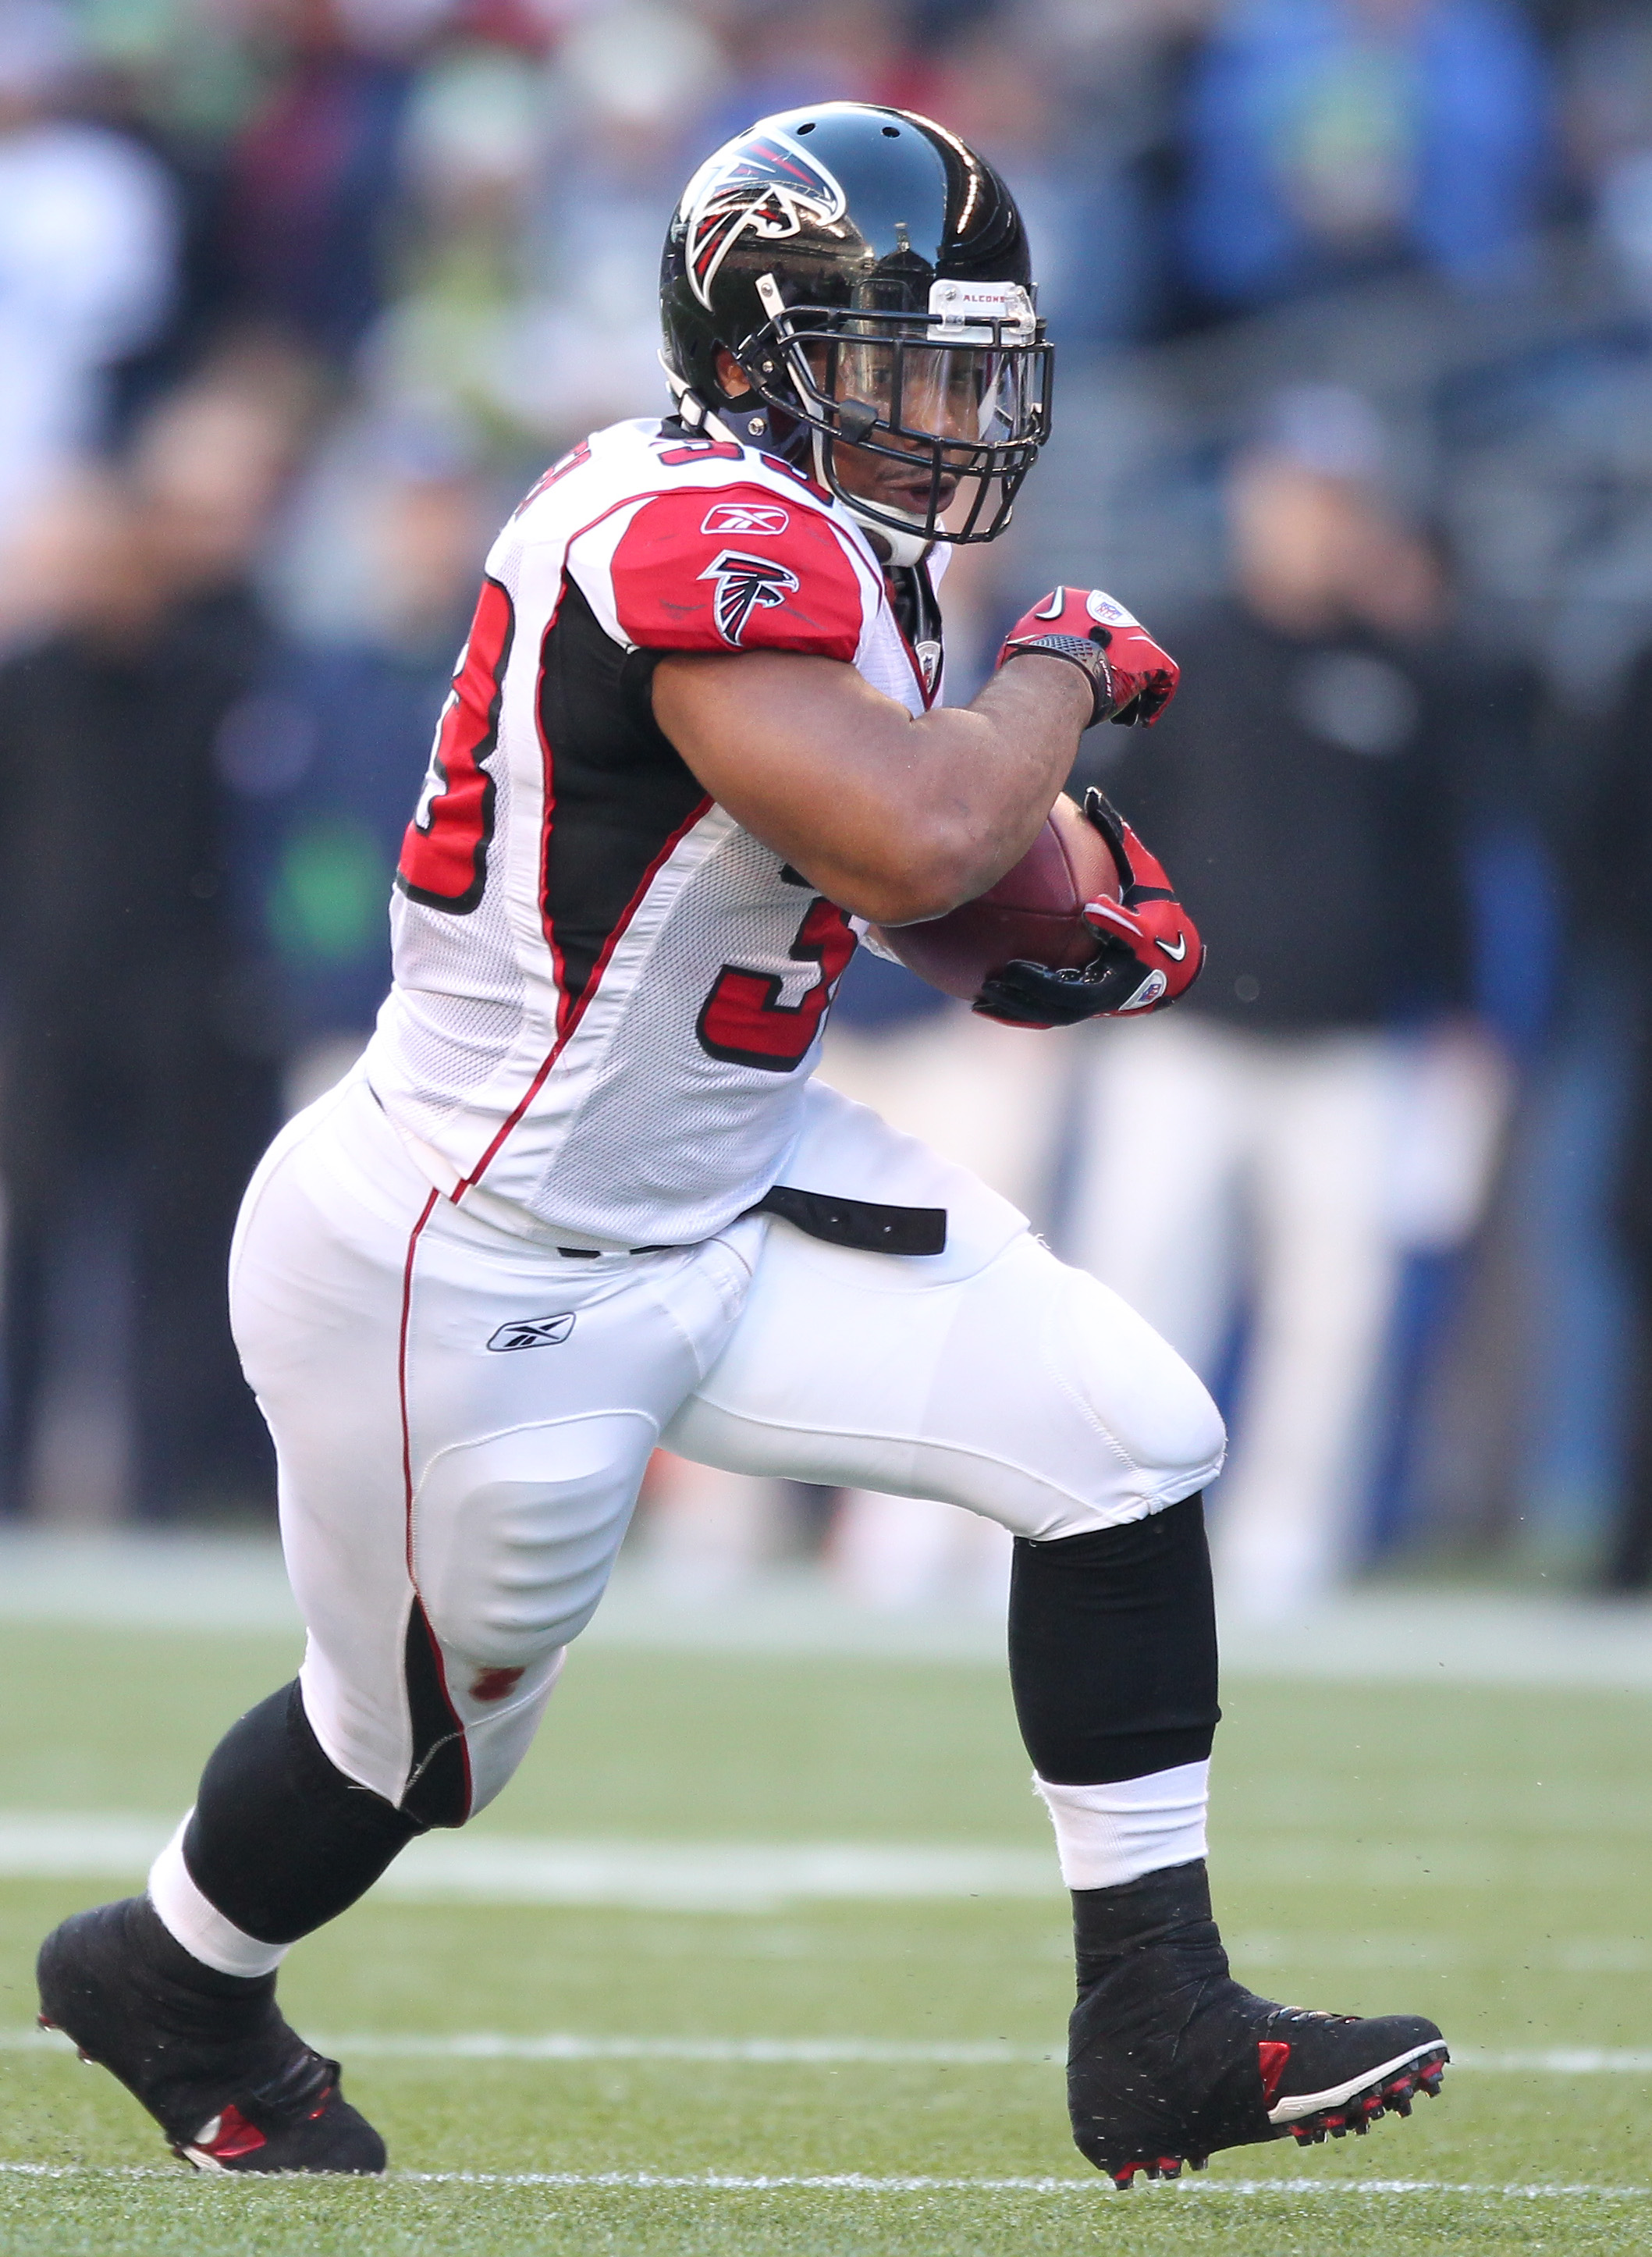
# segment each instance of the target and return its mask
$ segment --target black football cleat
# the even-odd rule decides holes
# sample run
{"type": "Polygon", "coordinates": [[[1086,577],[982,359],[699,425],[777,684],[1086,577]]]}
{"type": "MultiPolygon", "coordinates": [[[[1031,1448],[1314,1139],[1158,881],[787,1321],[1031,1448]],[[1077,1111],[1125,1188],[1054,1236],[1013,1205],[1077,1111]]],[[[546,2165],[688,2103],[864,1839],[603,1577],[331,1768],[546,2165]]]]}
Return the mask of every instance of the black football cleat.
{"type": "Polygon", "coordinates": [[[1302,2145],[1364,2132],[1386,2112],[1408,2115],[1415,2094],[1437,2095],[1450,2054],[1437,2027],[1418,2016],[1350,2017],[1276,2006],[1233,1981],[1211,1913],[1204,1864],[1199,1860],[1113,1888],[1074,1893],[1080,1994],[1070,2024],[1069,2099],[1075,2139],[1081,2151],[1122,2189],[1139,2175],[1171,2178],[1222,2148],[1292,2136],[1302,2145]]]}
{"type": "Polygon", "coordinates": [[[201,1965],[170,1935],[146,1897],[115,1902],[67,1919],[41,1946],[37,1967],[42,2027],[61,2030],[75,2042],[83,2059],[109,2069],[159,2124],[174,2154],[203,2170],[377,2175],[385,2167],[385,2146],[378,2133],[339,2094],[339,2065],[310,2049],[288,2026],[274,2003],[275,1976],[250,1979],[227,1976],[201,1965]]]}

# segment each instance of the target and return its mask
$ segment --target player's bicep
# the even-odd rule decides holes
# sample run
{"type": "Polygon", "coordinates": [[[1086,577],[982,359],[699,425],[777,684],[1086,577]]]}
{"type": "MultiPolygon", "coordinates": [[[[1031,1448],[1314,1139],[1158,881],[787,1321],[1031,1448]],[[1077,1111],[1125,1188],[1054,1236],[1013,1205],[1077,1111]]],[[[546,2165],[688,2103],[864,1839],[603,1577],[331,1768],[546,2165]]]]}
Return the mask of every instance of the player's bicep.
{"type": "Polygon", "coordinates": [[[909,780],[912,720],[904,708],[868,684],[852,666],[837,660],[759,650],[735,657],[667,654],[658,662],[653,676],[654,718],[708,792],[749,831],[778,851],[840,901],[865,864],[881,862],[909,780]]]}

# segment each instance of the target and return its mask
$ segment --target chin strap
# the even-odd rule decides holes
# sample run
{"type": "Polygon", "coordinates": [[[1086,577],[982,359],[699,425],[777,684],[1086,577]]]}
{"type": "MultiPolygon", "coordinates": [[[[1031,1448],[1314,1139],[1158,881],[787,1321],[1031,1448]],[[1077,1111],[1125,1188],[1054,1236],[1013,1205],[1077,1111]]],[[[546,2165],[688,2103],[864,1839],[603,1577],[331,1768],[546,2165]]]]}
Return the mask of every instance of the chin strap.
{"type": "Polygon", "coordinates": [[[691,431],[702,431],[716,439],[783,452],[774,435],[772,416],[759,401],[750,412],[727,402],[714,410],[672,369],[661,353],[659,357],[674,400],[678,419],[691,431]]]}

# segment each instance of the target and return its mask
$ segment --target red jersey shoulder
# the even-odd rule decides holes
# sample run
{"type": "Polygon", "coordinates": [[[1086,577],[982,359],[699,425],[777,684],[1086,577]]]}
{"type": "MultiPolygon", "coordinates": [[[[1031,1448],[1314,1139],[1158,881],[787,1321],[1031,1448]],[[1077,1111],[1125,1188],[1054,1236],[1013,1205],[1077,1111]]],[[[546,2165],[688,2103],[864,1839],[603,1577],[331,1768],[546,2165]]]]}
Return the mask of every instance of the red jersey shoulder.
{"type": "Polygon", "coordinates": [[[764,648],[802,652],[852,662],[861,640],[865,602],[861,578],[829,519],[802,492],[794,497],[771,485],[731,481],[717,485],[683,485],[649,499],[637,510],[614,550],[611,569],[616,615],[626,640],[644,648],[713,651],[764,648]]]}

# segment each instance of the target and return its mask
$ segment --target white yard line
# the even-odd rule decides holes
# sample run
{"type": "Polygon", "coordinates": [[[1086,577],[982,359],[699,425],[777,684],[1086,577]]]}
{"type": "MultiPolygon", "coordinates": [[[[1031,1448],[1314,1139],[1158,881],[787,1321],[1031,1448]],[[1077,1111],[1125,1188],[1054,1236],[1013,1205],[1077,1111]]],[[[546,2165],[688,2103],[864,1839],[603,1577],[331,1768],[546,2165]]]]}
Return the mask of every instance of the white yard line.
{"type": "MultiPolygon", "coordinates": [[[[580,1840],[438,1833],[415,1839],[377,1886],[377,1895],[406,1902],[588,1906],[663,1911],[758,1913],[808,1900],[932,1900],[974,1898],[1060,1900],[1061,1893],[1053,1850],[872,1843],[759,1843],[580,1840]]],[[[0,1878],[139,1881],[174,1828],[177,1819],[93,1813],[36,1813],[0,1811],[0,1878]]]]}
{"type": "MultiPolygon", "coordinates": [[[[961,2193],[1064,2194],[1112,2198],[1116,2191],[1102,2176],[959,2177],[928,2175],[657,2173],[646,2171],[498,2173],[394,2171],[375,2184],[387,2188],[438,2186],[678,2192],[837,2192],[878,2195],[961,2193]]],[[[1652,2199],[1652,2188],[1571,2183],[1495,2183],[1394,2180],[1294,2179],[1204,2180],[1196,2177],[1159,2185],[1141,2182],[1127,2198],[1284,2196],[1308,2198],[1458,2197],[1516,2201],[1591,2198],[1612,2202],[1652,2199]]],[[[138,2167],[118,2169],[0,2161],[0,2175],[51,2181],[68,2179],[147,2180],[180,2183],[182,2175],[173,2169],[138,2167]]],[[[202,2177],[201,2185],[215,2188],[272,2183],[255,2175],[202,2177]]]]}
{"type": "MultiPolygon", "coordinates": [[[[557,1906],[657,1912],[761,1914],[809,1902],[988,1900],[1063,1903],[1052,1848],[875,1842],[756,1843],[585,1839],[514,1836],[486,1830],[430,1834],[413,1841],[377,1886],[376,1897],[409,1903],[557,1906]]],[[[1510,1844],[1493,1839],[1357,1846],[1331,1836],[1304,1834],[1229,1840],[1227,1863],[1253,1877],[1476,1886],[1508,1875],[1510,1844]]],[[[138,1883],[175,1827],[176,1815],[0,1810],[0,1878],[138,1883]]],[[[1257,1964],[1299,1967],[1443,1966],[1465,1963],[1453,1940],[1267,1936],[1255,1938],[1257,1964]]],[[[1652,1961],[1645,1939],[1610,1938],[1591,1943],[1513,1949],[1519,1964],[1570,1972],[1641,1972],[1652,1961]]],[[[1526,1879],[1571,1878],[1580,1853],[1576,1840],[1547,1837],[1514,1845],[1526,1879]]],[[[1595,1842],[1589,1852],[1592,1873],[1641,1877],[1645,1853],[1632,1841],[1595,1842]]]]}
{"type": "MultiPolygon", "coordinates": [[[[565,2033],[524,2035],[483,2032],[441,2034],[378,2033],[349,2034],[313,2034],[311,2042],[342,2059],[570,2062],[621,2061],[809,2066],[1060,2067],[1060,2049],[995,2041],[929,2041],[845,2038],[609,2036],[565,2033]]],[[[1453,2070],[1560,2077],[1652,2075],[1652,2048],[1564,2048],[1514,2050],[1452,2049],[1453,2070]]],[[[67,2051],[71,2041],[58,2033],[23,2028],[0,2031],[0,2052],[67,2051]]]]}
{"type": "MultiPolygon", "coordinates": [[[[623,2061],[774,2065],[913,2065],[1010,2067],[1059,2065],[1063,2055],[1052,2048],[985,2041],[900,2041],[847,2038],[746,2039],[596,2036],[561,2033],[522,2037],[488,2032],[444,2035],[375,2034],[310,2036],[317,2048],[337,2057],[404,2060],[572,2062],[623,2061]]],[[[25,2028],[0,2031],[0,2052],[68,2052],[73,2041],[57,2032],[25,2028]]]]}
{"type": "MultiPolygon", "coordinates": [[[[376,1897],[412,1903],[582,1907],[658,1912],[760,1914],[808,1902],[989,1900],[1063,1902],[1051,1848],[872,1842],[763,1843],[618,1840],[522,1836],[484,1831],[428,1834],[412,1842],[377,1886],[376,1897]]],[[[176,1815],[0,1810],[0,1878],[139,1882],[175,1826],[176,1815]]],[[[1327,1836],[1303,1836],[1231,1843],[1228,1862],[1253,1876],[1279,1872],[1294,1880],[1338,1878],[1475,1886],[1508,1872],[1508,1845],[1489,1840],[1360,1848],[1327,1836]]],[[[1386,1940],[1268,1938],[1260,1939],[1259,1963],[1323,1966],[1451,1964],[1452,1942],[1435,1951],[1421,1938],[1389,1946],[1386,1940]]],[[[1571,1877],[1579,1854],[1574,1840],[1521,1843],[1521,1871],[1528,1878],[1571,1877]]],[[[1634,1843],[1611,1843],[1590,1850],[1593,1876],[1620,1868],[1627,1879],[1641,1877],[1645,1857],[1634,1843]]],[[[1648,1963],[1644,1940],[1606,1939],[1599,1971],[1631,1972],[1648,1963]]],[[[1523,1966],[1552,1963],[1568,1972],[1590,1971],[1571,1946],[1513,1954],[1523,1966]]]]}
{"type": "MultiPolygon", "coordinates": [[[[1357,1589],[1317,1603],[1308,1619],[1260,1626],[1231,1624],[1224,1631],[1224,1667],[1231,1676],[1318,1680],[1535,1685],[1652,1691],[1652,1606],[1499,1591],[1357,1589]]],[[[272,1540],[177,1532],[68,1534],[11,1528],[0,1534],[0,1620],[166,1632],[301,1634],[278,1549],[272,1540]]],[[[1003,1665],[1002,1608],[945,1606],[906,1612],[856,1604],[817,1567],[771,1567],[733,1589],[710,1597],[627,1557],[586,1637],[591,1644],[655,1652],[695,1651],[779,1658],[859,1656],[1003,1665]]]]}

